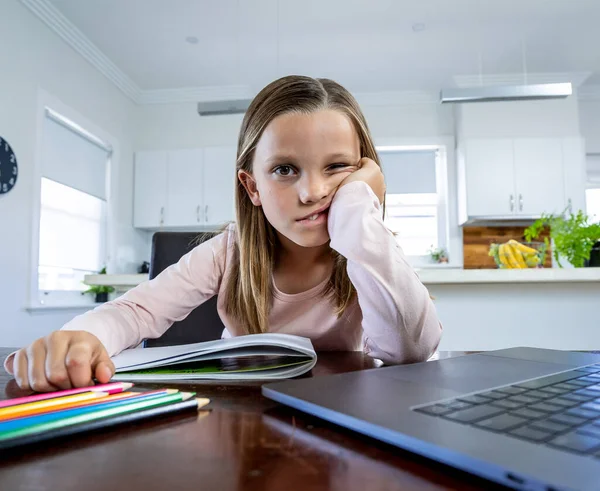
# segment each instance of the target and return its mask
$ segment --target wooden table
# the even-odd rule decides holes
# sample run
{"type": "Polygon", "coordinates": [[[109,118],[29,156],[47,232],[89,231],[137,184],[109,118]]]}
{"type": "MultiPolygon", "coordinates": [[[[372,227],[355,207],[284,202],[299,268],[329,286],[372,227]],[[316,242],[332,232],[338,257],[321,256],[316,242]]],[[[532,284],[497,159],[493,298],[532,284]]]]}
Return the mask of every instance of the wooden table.
{"type": "MultiPolygon", "coordinates": [[[[46,444],[42,447],[18,451],[0,456],[0,490],[80,490],[93,491],[142,490],[274,490],[376,490],[503,489],[490,483],[285,407],[262,396],[257,383],[203,383],[177,385],[179,389],[192,390],[212,400],[207,410],[197,414],[180,415],[133,426],[46,444]]],[[[319,353],[319,360],[311,376],[375,368],[377,363],[360,352],[347,353],[319,353]]],[[[0,400],[25,395],[12,378],[0,370],[0,400]]],[[[0,361],[12,350],[0,347],[0,361]]],[[[138,388],[155,388],[153,384],[137,384],[138,388]]],[[[460,353],[440,353],[443,358],[460,353]]]]}

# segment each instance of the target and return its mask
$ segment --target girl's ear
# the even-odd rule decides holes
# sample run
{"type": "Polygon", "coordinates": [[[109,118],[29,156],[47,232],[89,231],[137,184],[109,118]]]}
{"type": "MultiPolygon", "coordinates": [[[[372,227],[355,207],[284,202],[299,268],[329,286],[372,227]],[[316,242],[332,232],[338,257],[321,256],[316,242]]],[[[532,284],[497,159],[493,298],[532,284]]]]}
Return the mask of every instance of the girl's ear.
{"type": "Polygon", "coordinates": [[[244,187],[248,195],[254,206],[261,206],[261,202],[255,179],[253,177],[251,174],[243,170],[238,170],[238,178],[244,187]]]}

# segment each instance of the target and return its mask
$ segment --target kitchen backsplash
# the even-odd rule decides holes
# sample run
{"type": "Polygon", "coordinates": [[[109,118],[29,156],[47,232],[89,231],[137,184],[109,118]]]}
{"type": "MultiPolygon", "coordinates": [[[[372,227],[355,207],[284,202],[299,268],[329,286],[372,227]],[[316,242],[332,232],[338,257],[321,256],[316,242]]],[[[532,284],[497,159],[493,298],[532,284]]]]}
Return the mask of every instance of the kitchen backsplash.
{"type": "MultiPolygon", "coordinates": [[[[488,255],[490,244],[495,243],[504,243],[511,239],[521,242],[526,242],[523,235],[526,227],[512,226],[507,227],[463,227],[463,245],[464,269],[496,269],[497,267],[493,258],[488,255]]],[[[546,256],[544,267],[552,267],[551,251],[549,250],[546,256]]],[[[541,237],[547,236],[547,230],[541,237]]]]}

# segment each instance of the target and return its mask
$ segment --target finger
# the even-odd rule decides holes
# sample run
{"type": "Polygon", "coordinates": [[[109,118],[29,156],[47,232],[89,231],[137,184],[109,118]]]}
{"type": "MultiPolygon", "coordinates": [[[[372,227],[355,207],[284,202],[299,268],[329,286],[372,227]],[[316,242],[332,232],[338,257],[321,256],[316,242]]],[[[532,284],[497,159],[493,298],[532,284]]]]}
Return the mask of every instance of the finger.
{"type": "Polygon", "coordinates": [[[46,353],[47,355],[45,344],[42,339],[33,343],[27,348],[28,368],[28,372],[29,384],[32,389],[37,392],[48,392],[58,389],[47,380],[45,371],[46,353]]]}
{"type": "Polygon", "coordinates": [[[85,343],[76,343],[74,344],[70,344],[65,358],[65,362],[70,381],[73,387],[84,387],[92,385],[92,380],[91,361],[92,355],[90,347],[85,343]]]}
{"type": "Polygon", "coordinates": [[[13,365],[14,369],[14,377],[16,381],[20,388],[26,390],[30,390],[31,388],[29,384],[28,371],[28,360],[27,355],[24,348],[16,352],[13,365]]]}
{"type": "Polygon", "coordinates": [[[101,383],[108,383],[114,374],[115,372],[115,368],[114,364],[108,355],[104,347],[100,346],[97,351],[95,358],[92,364],[92,369],[95,375],[95,378],[101,383]]]}
{"type": "Polygon", "coordinates": [[[360,159],[359,163],[359,167],[362,168],[366,168],[376,166],[374,167],[379,167],[377,163],[373,160],[367,157],[364,157],[360,159]]]}
{"type": "Polygon", "coordinates": [[[46,357],[45,370],[47,380],[53,385],[61,389],[66,389],[71,388],[71,383],[66,364],[66,357],[69,344],[63,333],[57,332],[47,336],[46,347],[47,353],[46,357]]]}
{"type": "Polygon", "coordinates": [[[4,367],[5,371],[11,375],[14,375],[14,361],[16,353],[17,352],[13,352],[5,359],[4,363],[4,367]]]}

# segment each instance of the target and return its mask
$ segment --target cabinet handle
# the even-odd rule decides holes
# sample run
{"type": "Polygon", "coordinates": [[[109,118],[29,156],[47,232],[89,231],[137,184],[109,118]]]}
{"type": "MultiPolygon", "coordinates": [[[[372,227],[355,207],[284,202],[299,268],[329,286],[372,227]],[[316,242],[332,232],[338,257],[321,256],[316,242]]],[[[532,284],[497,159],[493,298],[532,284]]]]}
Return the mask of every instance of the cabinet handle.
{"type": "Polygon", "coordinates": [[[200,223],[200,205],[198,205],[196,211],[197,218],[197,222],[200,223]]]}
{"type": "Polygon", "coordinates": [[[519,194],[519,211],[523,211],[523,198],[522,194],[519,194]]]}
{"type": "Polygon", "coordinates": [[[208,215],[208,205],[205,205],[205,214],[204,212],[205,218],[205,223],[208,223],[209,222],[208,215]]]}
{"type": "Polygon", "coordinates": [[[568,200],[568,208],[567,206],[570,215],[574,214],[573,213],[572,208],[572,200],[570,197],[568,200]]]}
{"type": "Polygon", "coordinates": [[[160,210],[160,225],[162,226],[164,223],[164,205],[160,210]]]}
{"type": "Polygon", "coordinates": [[[514,195],[512,194],[510,194],[509,203],[511,213],[513,210],[514,212],[514,195]]]}

